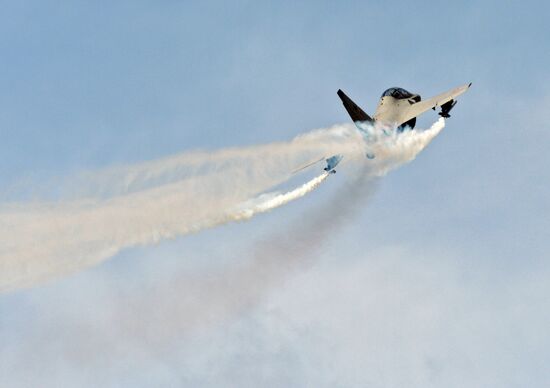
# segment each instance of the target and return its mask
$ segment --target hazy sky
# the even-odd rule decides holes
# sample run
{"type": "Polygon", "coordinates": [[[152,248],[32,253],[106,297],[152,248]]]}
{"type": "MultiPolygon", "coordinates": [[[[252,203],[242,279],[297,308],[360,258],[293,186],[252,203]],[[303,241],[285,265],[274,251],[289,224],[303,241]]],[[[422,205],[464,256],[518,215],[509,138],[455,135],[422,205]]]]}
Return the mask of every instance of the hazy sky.
{"type": "MultiPolygon", "coordinates": [[[[303,2],[296,4],[241,2],[118,1],[114,2],[3,2],[0,17],[0,199],[25,199],[46,181],[85,170],[158,158],[192,149],[212,149],[290,139],[300,133],[349,120],[335,93],[341,87],[370,114],[384,89],[397,85],[427,97],[471,81],[472,89],[462,96],[442,134],[412,163],[382,179],[308,256],[300,266],[283,246],[293,233],[310,225],[348,189],[341,173],[309,197],[247,223],[232,225],[156,245],[127,250],[98,267],[34,289],[0,295],[0,387],[106,386],[121,387],[179,386],[358,387],[544,387],[550,380],[550,284],[550,203],[550,127],[550,96],[547,3],[498,1],[416,2],[303,2]]],[[[437,116],[430,111],[418,123],[426,129],[437,116]]]]}

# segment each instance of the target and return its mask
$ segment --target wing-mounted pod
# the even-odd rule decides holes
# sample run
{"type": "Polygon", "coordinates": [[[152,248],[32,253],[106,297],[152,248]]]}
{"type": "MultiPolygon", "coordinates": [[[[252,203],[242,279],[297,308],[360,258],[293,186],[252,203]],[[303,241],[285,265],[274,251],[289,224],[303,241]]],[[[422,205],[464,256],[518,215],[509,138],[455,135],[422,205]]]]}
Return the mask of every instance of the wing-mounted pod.
{"type": "Polygon", "coordinates": [[[456,105],[457,101],[453,99],[450,100],[442,105],[441,106],[441,113],[440,111],[439,115],[444,118],[449,118],[450,116],[449,112],[453,109],[452,108],[456,105]]]}

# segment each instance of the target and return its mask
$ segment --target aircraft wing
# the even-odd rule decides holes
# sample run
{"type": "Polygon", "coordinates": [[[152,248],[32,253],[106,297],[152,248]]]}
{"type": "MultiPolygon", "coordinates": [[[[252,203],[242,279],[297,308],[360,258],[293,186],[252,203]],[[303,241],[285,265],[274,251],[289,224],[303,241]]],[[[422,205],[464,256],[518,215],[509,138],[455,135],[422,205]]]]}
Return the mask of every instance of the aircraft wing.
{"type": "Polygon", "coordinates": [[[433,108],[440,107],[444,104],[454,99],[468,90],[471,85],[471,83],[453,89],[431,98],[411,105],[405,111],[403,115],[400,119],[400,124],[404,123],[415,117],[416,117],[428,110],[433,108]]]}

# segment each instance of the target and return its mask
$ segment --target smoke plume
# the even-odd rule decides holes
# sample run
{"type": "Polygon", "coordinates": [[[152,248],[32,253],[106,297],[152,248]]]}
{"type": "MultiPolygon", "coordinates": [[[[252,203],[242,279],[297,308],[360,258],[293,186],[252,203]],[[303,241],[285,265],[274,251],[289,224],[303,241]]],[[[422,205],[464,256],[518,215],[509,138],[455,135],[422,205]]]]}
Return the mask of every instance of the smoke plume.
{"type": "Polygon", "coordinates": [[[125,248],[156,243],[164,239],[177,237],[228,222],[245,220],[259,213],[265,212],[305,195],[317,187],[328,177],[324,173],[296,189],[283,194],[276,192],[261,194],[290,179],[294,170],[322,156],[326,157],[336,154],[345,155],[339,169],[361,163],[366,175],[373,177],[383,175],[390,170],[413,159],[443,128],[445,121],[439,120],[430,130],[386,133],[374,128],[368,137],[362,136],[352,125],[342,125],[310,132],[291,141],[251,147],[226,149],[213,152],[200,151],[186,153],[155,161],[86,173],[66,181],[61,190],[63,194],[56,200],[0,203],[0,292],[29,286],[100,263],[125,248]],[[366,150],[376,156],[371,160],[364,159],[366,150]]]}

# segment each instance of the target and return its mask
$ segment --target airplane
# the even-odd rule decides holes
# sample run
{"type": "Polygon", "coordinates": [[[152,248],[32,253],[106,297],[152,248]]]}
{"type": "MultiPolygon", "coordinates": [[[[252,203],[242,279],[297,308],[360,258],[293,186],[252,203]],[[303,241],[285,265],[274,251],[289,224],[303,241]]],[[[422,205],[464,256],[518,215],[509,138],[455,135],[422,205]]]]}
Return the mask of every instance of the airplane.
{"type": "Polygon", "coordinates": [[[359,130],[363,130],[365,124],[373,124],[379,122],[388,125],[395,125],[399,133],[408,128],[413,129],[416,123],[416,117],[430,109],[441,108],[439,115],[445,118],[449,118],[451,109],[455,106],[457,102],[455,98],[467,91],[470,87],[472,83],[455,88],[431,98],[427,100],[422,101],[420,95],[412,93],[400,87],[393,87],[386,90],[382,95],[380,101],[373,117],[369,116],[340,89],[336,92],[342,101],[345,108],[359,130]]]}
{"type": "Polygon", "coordinates": [[[330,157],[325,160],[327,164],[327,166],[323,170],[330,174],[335,174],[336,172],[335,168],[340,162],[343,158],[343,155],[338,154],[330,157]]]}
{"type": "Polygon", "coordinates": [[[343,155],[338,154],[332,156],[328,158],[323,157],[319,159],[305,165],[293,171],[292,174],[295,174],[324,160],[327,165],[323,170],[330,174],[335,174],[336,172],[335,168],[340,162],[343,158],[343,155]]]}

